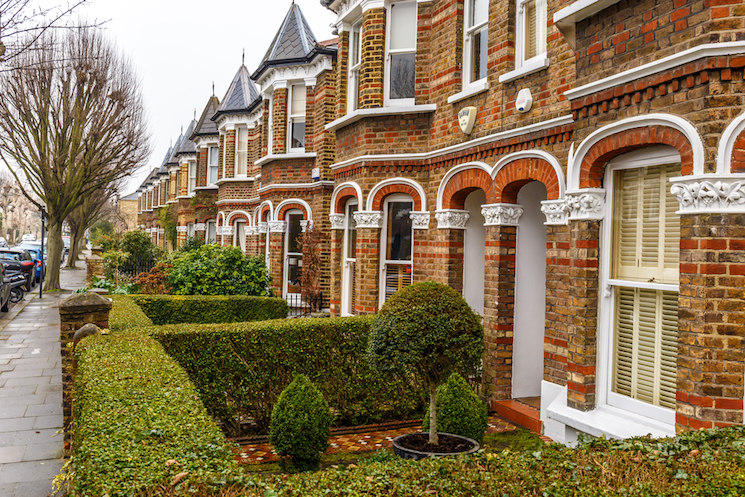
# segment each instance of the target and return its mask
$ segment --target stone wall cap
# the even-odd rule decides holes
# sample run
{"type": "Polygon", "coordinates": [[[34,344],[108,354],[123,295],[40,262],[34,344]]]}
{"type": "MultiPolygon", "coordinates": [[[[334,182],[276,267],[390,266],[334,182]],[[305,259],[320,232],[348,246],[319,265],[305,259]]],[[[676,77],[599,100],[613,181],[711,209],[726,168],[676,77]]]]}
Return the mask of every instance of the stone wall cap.
{"type": "Polygon", "coordinates": [[[71,295],[62,301],[59,306],[60,311],[65,311],[69,312],[76,311],[81,311],[85,312],[109,310],[112,308],[112,301],[109,299],[92,292],[85,292],[71,295]]]}

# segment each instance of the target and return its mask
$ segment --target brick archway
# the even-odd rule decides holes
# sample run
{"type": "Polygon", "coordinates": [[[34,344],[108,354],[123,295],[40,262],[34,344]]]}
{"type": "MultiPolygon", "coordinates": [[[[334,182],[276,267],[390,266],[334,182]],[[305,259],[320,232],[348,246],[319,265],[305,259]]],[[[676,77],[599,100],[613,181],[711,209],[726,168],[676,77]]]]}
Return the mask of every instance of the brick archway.
{"type": "Polygon", "coordinates": [[[382,211],[384,199],[388,196],[395,193],[402,193],[410,195],[413,199],[414,203],[414,211],[422,211],[422,200],[419,192],[413,186],[403,183],[393,183],[380,188],[375,194],[372,201],[372,211],[382,211]]]}
{"type": "Polygon", "coordinates": [[[296,202],[293,202],[282,205],[278,213],[277,220],[285,220],[285,215],[288,210],[295,209],[299,210],[303,212],[303,219],[308,219],[308,213],[306,208],[303,204],[296,202]]]}
{"type": "Polygon", "coordinates": [[[664,126],[646,126],[622,131],[606,137],[593,144],[584,157],[580,169],[579,188],[596,188],[601,187],[606,163],[617,156],[644,147],[654,145],[670,145],[680,153],[681,161],[681,174],[686,175],[694,174],[694,155],[692,146],[685,134],[675,128],[664,126]]]}
{"type": "Polygon", "coordinates": [[[478,189],[484,190],[486,197],[486,203],[494,203],[495,196],[493,180],[489,174],[481,168],[475,167],[458,172],[449,179],[442,196],[442,209],[464,209],[465,201],[469,194],[478,189]]]}
{"type": "Polygon", "coordinates": [[[533,157],[526,157],[517,159],[506,164],[498,170],[494,179],[494,202],[516,204],[518,192],[524,185],[533,181],[539,181],[546,186],[548,200],[558,200],[560,195],[560,184],[561,180],[553,166],[545,159],[533,157]]]}
{"type": "Polygon", "coordinates": [[[731,173],[740,173],[745,172],[745,130],[743,130],[735,140],[732,152],[730,170],[731,173]]]}
{"type": "Polygon", "coordinates": [[[333,207],[333,213],[343,214],[345,205],[350,199],[354,198],[358,200],[358,205],[361,204],[361,199],[358,198],[356,190],[352,186],[341,188],[337,194],[335,204],[333,207]]]}
{"type": "Polygon", "coordinates": [[[272,208],[268,205],[264,205],[261,210],[259,217],[259,222],[265,222],[267,221],[267,217],[270,213],[272,208]]]}
{"type": "Polygon", "coordinates": [[[241,212],[229,216],[229,224],[230,226],[234,226],[236,222],[236,221],[241,220],[245,221],[247,225],[250,225],[250,221],[249,216],[245,213],[241,212]]]}

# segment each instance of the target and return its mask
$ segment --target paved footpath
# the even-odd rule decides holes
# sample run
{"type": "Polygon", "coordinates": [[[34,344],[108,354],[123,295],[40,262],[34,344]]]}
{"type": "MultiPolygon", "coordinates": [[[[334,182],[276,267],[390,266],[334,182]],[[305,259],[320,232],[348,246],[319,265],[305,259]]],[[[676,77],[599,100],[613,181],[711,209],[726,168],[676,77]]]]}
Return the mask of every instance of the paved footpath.
{"type": "MultiPolygon", "coordinates": [[[[10,312],[0,315],[0,497],[48,497],[51,493],[53,480],[62,467],[63,437],[60,431],[62,426],[62,412],[61,365],[59,340],[60,326],[58,305],[70,293],[50,292],[38,297],[38,285],[32,293],[27,294],[23,302],[11,306],[10,312]]],[[[85,286],[85,262],[77,262],[78,270],[61,270],[61,286],[68,291],[85,286]]]]}

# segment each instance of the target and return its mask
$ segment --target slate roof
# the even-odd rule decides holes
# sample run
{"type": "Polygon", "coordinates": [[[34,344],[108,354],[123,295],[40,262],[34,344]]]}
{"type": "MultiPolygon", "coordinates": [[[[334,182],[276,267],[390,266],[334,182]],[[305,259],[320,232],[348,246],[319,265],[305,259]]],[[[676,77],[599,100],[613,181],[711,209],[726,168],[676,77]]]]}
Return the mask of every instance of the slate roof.
{"type": "Polygon", "coordinates": [[[120,201],[125,200],[137,200],[139,196],[138,192],[136,190],[135,192],[123,197],[120,197],[119,199],[120,201]]]}
{"type": "Polygon", "coordinates": [[[299,6],[293,3],[290,8],[279,30],[275,36],[258,69],[253,73],[252,78],[256,81],[266,69],[271,66],[308,62],[317,53],[326,53],[333,54],[337,50],[319,45],[299,6]]]}
{"type": "Polygon", "coordinates": [[[323,7],[328,8],[333,4],[334,0],[321,0],[321,2],[320,2],[323,7]]]}
{"type": "Polygon", "coordinates": [[[213,95],[208,101],[199,120],[198,120],[193,133],[189,136],[190,140],[194,140],[197,136],[203,136],[218,135],[219,131],[215,122],[211,120],[211,117],[215,115],[220,104],[219,99],[213,95]]]}
{"type": "Polygon", "coordinates": [[[196,125],[196,121],[192,120],[187,128],[186,132],[180,137],[180,142],[177,151],[175,155],[177,156],[187,154],[196,154],[196,145],[190,138],[194,131],[196,125]]]}
{"type": "Polygon", "coordinates": [[[169,150],[169,154],[163,166],[178,164],[177,155],[178,150],[181,142],[183,138],[183,135],[180,135],[173,146],[169,150]]]}
{"type": "Polygon", "coordinates": [[[216,113],[210,118],[214,121],[220,116],[218,115],[242,112],[250,112],[261,100],[259,93],[245,65],[241,65],[232,82],[223,100],[219,105],[216,113]]]}

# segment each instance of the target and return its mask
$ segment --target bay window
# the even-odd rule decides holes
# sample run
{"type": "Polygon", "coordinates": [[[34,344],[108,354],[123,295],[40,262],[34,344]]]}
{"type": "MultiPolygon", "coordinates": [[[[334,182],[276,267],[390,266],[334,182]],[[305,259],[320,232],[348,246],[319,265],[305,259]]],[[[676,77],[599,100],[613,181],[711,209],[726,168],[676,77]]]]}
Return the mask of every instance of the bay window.
{"type": "Polygon", "coordinates": [[[384,203],[384,221],[382,242],[383,242],[382,252],[384,259],[381,264],[381,282],[380,305],[386,302],[394,293],[412,283],[413,245],[413,224],[409,214],[413,209],[413,202],[411,198],[405,195],[390,195],[384,203]]]}
{"type": "Polygon", "coordinates": [[[547,21],[547,4],[546,0],[518,0],[517,17],[517,48],[516,67],[523,67],[530,59],[545,58],[546,51],[547,21]]]}
{"type": "Polygon", "coordinates": [[[488,34],[489,0],[466,0],[464,16],[465,21],[464,26],[465,40],[464,47],[464,86],[487,77],[488,34]]]}
{"type": "Polygon", "coordinates": [[[217,182],[218,178],[219,147],[215,146],[210,146],[208,154],[208,184],[213,185],[217,182]]]}
{"type": "Polygon", "coordinates": [[[195,191],[197,174],[196,169],[196,161],[188,161],[188,193],[191,194],[195,191]]]}
{"type": "Polygon", "coordinates": [[[244,126],[240,126],[236,128],[236,140],[235,163],[234,177],[241,176],[246,176],[247,172],[248,142],[248,129],[244,126]]]}
{"type": "Polygon", "coordinates": [[[386,59],[386,83],[387,87],[386,100],[388,105],[413,105],[415,93],[416,63],[417,12],[417,2],[413,1],[392,3],[388,8],[388,23],[386,59]]]}
{"type": "Polygon", "coordinates": [[[352,26],[349,38],[349,77],[347,91],[347,111],[350,112],[357,110],[359,103],[359,81],[362,62],[361,54],[362,50],[362,40],[361,36],[362,22],[360,21],[352,26]]]}
{"type": "Polygon", "coordinates": [[[288,133],[289,145],[288,147],[290,152],[303,152],[305,147],[305,127],[306,99],[307,93],[305,84],[293,84],[290,88],[290,111],[288,119],[288,133]]]}

